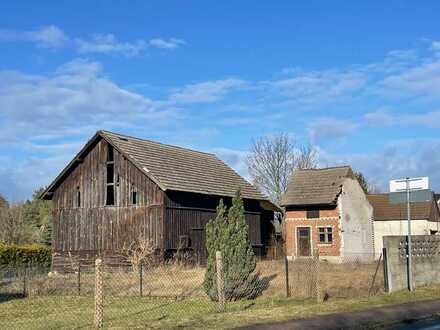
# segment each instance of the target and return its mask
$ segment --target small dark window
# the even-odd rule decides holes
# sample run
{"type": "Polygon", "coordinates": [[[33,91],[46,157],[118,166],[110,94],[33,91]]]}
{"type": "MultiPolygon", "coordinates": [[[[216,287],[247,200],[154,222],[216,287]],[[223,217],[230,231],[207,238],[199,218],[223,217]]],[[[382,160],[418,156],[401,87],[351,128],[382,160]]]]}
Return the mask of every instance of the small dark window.
{"type": "Polygon", "coordinates": [[[135,190],[134,189],[131,193],[131,204],[136,205],[137,205],[138,200],[137,197],[137,191],[135,190]]]}
{"type": "Polygon", "coordinates": [[[77,208],[81,207],[81,195],[80,188],[81,187],[77,186],[76,191],[76,207],[79,207],[77,208]]]}
{"type": "Polygon", "coordinates": [[[320,213],[319,210],[307,210],[306,215],[307,219],[315,219],[320,217],[320,213]]]}
{"type": "Polygon", "coordinates": [[[107,185],[106,194],[106,205],[114,205],[115,203],[114,185],[107,185]]]}
{"type": "Polygon", "coordinates": [[[111,162],[114,161],[114,151],[112,146],[110,145],[108,145],[107,154],[107,162],[111,162]]]}
{"type": "Polygon", "coordinates": [[[114,165],[112,164],[107,164],[107,184],[114,183],[114,165]]]}
{"type": "MultiPolygon", "coordinates": [[[[106,176],[106,198],[105,205],[115,205],[115,182],[114,159],[114,151],[112,146],[108,144],[107,151],[106,176]]],[[[117,181],[117,185],[119,185],[119,176],[118,174],[117,181]]]]}
{"type": "Polygon", "coordinates": [[[319,230],[319,239],[320,243],[332,243],[332,227],[320,227],[319,230]]]}

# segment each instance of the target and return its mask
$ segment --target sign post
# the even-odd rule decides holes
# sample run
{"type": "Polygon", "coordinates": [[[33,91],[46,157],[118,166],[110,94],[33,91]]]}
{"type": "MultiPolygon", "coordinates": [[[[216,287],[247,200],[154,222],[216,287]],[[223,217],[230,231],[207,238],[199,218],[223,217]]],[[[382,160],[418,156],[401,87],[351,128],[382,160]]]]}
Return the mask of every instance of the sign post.
{"type": "Polygon", "coordinates": [[[407,236],[407,271],[408,287],[409,291],[414,291],[412,273],[412,256],[411,233],[411,209],[410,205],[411,201],[417,202],[431,198],[432,194],[430,194],[428,177],[413,178],[405,177],[407,178],[390,181],[390,203],[402,203],[401,196],[399,196],[402,192],[406,192],[407,214],[408,233],[407,236]],[[411,195],[413,191],[414,197],[411,195]]]}

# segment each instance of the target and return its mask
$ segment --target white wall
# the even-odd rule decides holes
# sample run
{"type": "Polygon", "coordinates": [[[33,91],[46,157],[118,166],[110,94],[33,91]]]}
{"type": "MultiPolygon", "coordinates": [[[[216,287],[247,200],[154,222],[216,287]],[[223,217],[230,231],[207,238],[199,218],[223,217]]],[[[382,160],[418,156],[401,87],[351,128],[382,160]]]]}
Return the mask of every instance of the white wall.
{"type": "MultiPolygon", "coordinates": [[[[383,245],[383,236],[400,236],[408,234],[408,225],[406,220],[389,220],[383,221],[379,220],[374,222],[374,243],[376,254],[379,255],[382,253],[383,245]]],[[[417,220],[413,219],[411,222],[411,235],[430,235],[430,231],[433,230],[438,231],[440,228],[440,222],[433,222],[426,220],[417,220]]]]}
{"type": "Polygon", "coordinates": [[[360,185],[356,179],[347,178],[344,180],[342,192],[338,200],[338,204],[340,208],[341,225],[343,245],[341,247],[343,256],[346,261],[357,256],[360,260],[371,260],[374,256],[373,223],[373,209],[360,185]]]}

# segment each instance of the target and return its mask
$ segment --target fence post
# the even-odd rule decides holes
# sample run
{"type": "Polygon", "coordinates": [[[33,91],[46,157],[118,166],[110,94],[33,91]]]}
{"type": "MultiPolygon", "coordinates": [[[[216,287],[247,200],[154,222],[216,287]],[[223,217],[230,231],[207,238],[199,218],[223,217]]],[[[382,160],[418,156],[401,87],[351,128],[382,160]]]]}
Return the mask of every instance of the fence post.
{"type": "Polygon", "coordinates": [[[284,259],[285,263],[285,277],[286,293],[286,297],[290,297],[291,293],[290,291],[289,278],[289,272],[288,259],[286,255],[284,259]]]}
{"type": "Polygon", "coordinates": [[[82,295],[81,294],[81,267],[80,260],[78,260],[78,267],[77,282],[78,296],[82,295]]]}
{"type": "Polygon", "coordinates": [[[384,288],[385,292],[390,293],[391,293],[391,279],[389,267],[388,262],[388,255],[387,251],[388,251],[386,247],[384,247],[383,250],[382,254],[383,256],[383,262],[384,282],[384,288]]]}
{"type": "Polygon", "coordinates": [[[217,288],[219,307],[221,311],[224,311],[225,307],[225,286],[223,272],[223,266],[222,255],[221,251],[216,251],[216,263],[217,283],[217,288]]]}
{"type": "Polygon", "coordinates": [[[320,283],[320,272],[319,253],[319,249],[316,249],[314,258],[315,260],[315,270],[316,274],[315,279],[315,286],[317,303],[321,303],[322,301],[320,283]]]}
{"type": "Polygon", "coordinates": [[[141,298],[143,295],[143,267],[142,263],[140,263],[139,268],[139,291],[141,298]]]}
{"type": "Polygon", "coordinates": [[[103,286],[102,261],[99,257],[95,262],[95,313],[94,324],[96,328],[102,328],[103,326],[103,286]]]}
{"type": "Polygon", "coordinates": [[[380,265],[382,258],[382,254],[381,252],[379,259],[377,263],[375,272],[373,276],[372,282],[369,289],[368,295],[370,298],[375,282],[376,278],[380,265]]]}
{"type": "Polygon", "coordinates": [[[27,295],[27,268],[28,267],[24,266],[23,275],[23,296],[26,297],[27,295]]]}

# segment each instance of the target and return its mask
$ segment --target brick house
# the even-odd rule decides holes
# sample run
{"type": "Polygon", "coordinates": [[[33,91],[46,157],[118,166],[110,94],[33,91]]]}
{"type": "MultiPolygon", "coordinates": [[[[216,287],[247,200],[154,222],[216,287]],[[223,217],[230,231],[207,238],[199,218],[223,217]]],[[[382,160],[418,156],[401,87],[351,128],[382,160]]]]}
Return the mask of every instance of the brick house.
{"type": "Polygon", "coordinates": [[[330,261],[339,262],[353,260],[371,260],[374,256],[373,225],[373,209],[360,185],[349,166],[336,167],[319,169],[296,170],[282,199],[281,205],[285,208],[285,228],[286,254],[293,258],[312,256],[314,251],[318,249],[321,258],[330,261]]]}

